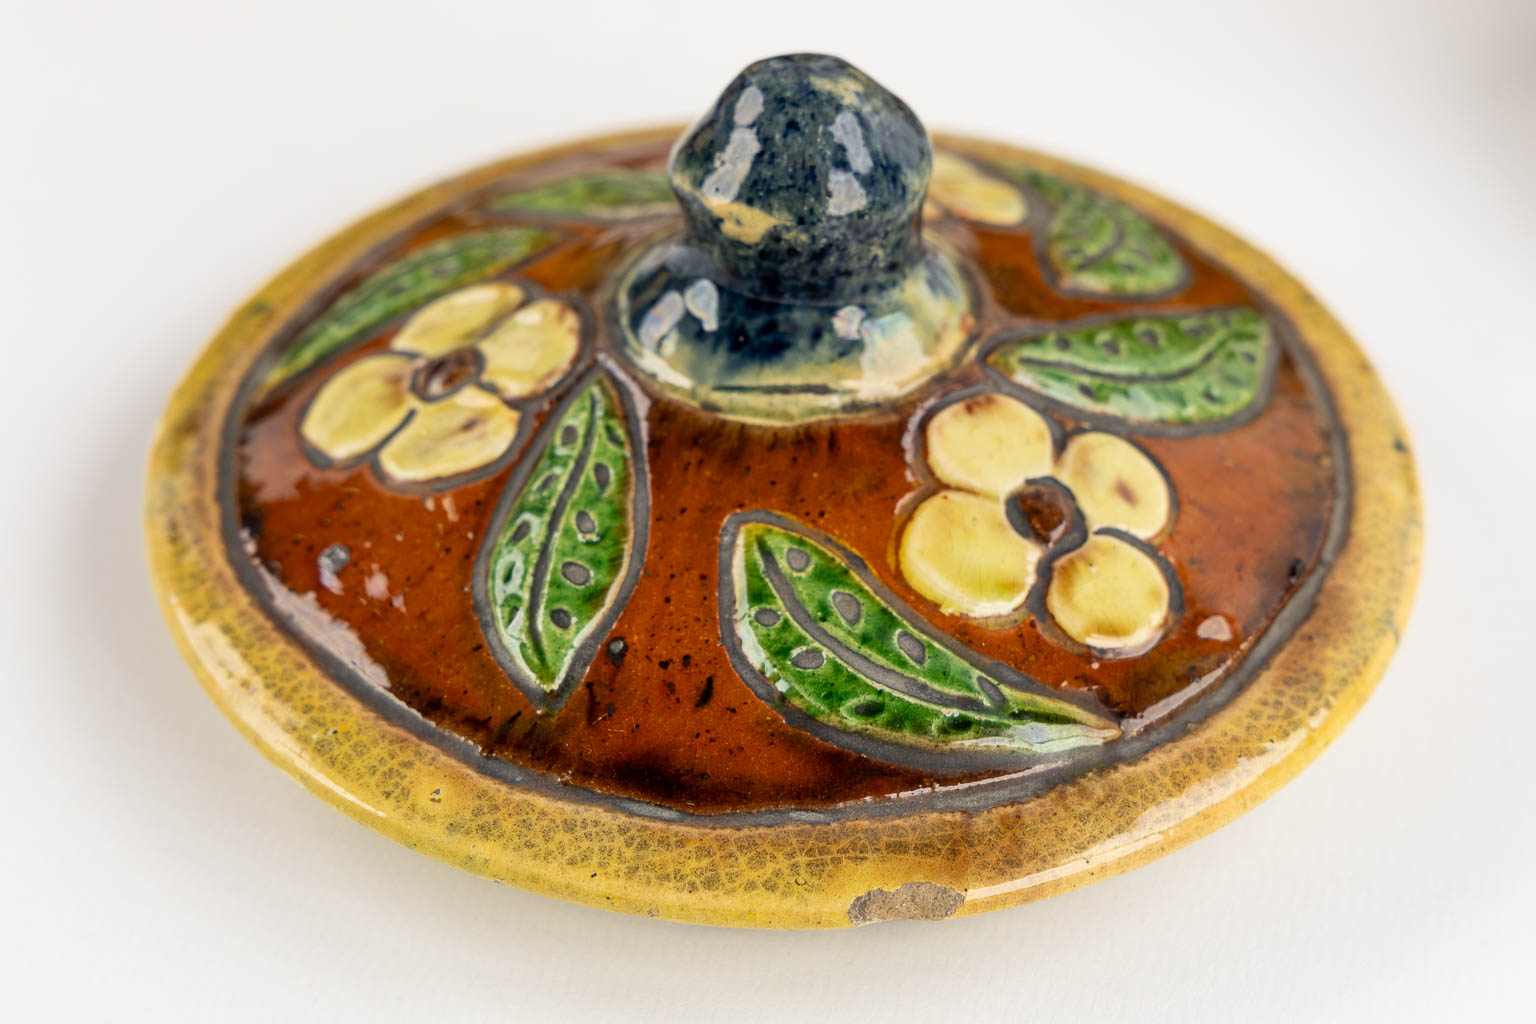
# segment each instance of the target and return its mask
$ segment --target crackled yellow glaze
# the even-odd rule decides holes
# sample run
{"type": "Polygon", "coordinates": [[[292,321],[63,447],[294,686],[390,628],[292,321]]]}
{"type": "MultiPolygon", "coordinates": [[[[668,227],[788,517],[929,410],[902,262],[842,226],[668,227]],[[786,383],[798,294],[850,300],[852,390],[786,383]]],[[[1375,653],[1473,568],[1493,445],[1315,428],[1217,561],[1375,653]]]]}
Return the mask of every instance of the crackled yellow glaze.
{"type": "Polygon", "coordinates": [[[975,913],[1037,899],[1137,866],[1214,829],[1257,803],[1306,765],[1358,710],[1384,669],[1404,622],[1417,572],[1420,528],[1417,488],[1405,434],[1386,393],[1349,337],[1310,294],[1260,253],[1190,212],[1123,182],[1037,154],[953,138],[940,143],[976,158],[1024,161],[1134,203],[1209,257],[1234,269],[1293,323],[1331,389],[1355,477],[1348,535],[1308,617],[1241,692],[1180,738],[1057,786],[1043,795],[987,810],[738,827],[665,821],[550,791],[518,788],[483,774],[392,724],[348,693],[258,607],[226,558],[216,494],[221,427],[241,381],[266,340],[324,282],[421,216],[539,160],[672,137],[672,129],[595,141],[495,164],[417,194],[350,228],[293,264],[235,314],[175,391],[153,448],[147,497],[147,540],[157,591],[177,641],[210,695],[250,740],[319,796],[386,836],[478,874],[545,894],[627,912],[713,924],[770,927],[838,927],[895,917],[934,918],[975,913]]]}

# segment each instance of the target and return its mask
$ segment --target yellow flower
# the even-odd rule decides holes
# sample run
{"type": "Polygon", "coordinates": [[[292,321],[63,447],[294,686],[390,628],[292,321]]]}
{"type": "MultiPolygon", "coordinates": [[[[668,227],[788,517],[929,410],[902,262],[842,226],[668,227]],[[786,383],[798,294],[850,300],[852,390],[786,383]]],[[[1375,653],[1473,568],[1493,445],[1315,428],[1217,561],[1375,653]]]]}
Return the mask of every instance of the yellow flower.
{"type": "Polygon", "coordinates": [[[573,307],[554,299],[542,299],[525,304],[526,293],[516,285],[497,282],[464,288],[424,306],[396,333],[387,351],[363,357],[342,369],[323,385],[303,415],[299,433],[313,450],[334,463],[352,462],[376,452],[378,470],[388,480],[411,485],[447,479],[485,467],[504,455],[516,437],[521,413],[509,403],[543,394],[560,379],[573,362],[579,348],[580,319],[573,307]]]}
{"type": "Polygon", "coordinates": [[[1037,568],[1053,545],[1077,545],[1051,559],[1043,603],[1059,629],[1073,640],[1108,656],[1140,653],[1161,637],[1168,615],[1171,590],[1161,560],[1127,537],[1146,541],[1164,531],[1172,515],[1172,497],[1162,472],[1142,450],[1113,434],[1085,431],[1069,438],[1059,453],[1047,420],[1024,403],[1001,393],[985,392],[952,403],[928,419],[923,436],[928,468],[943,488],[922,500],[905,527],[898,550],[900,567],[909,584],[948,613],[990,620],[1016,613],[1037,584],[1037,568]],[[1067,529],[1076,514],[1083,529],[1067,529]]]}
{"type": "Polygon", "coordinates": [[[1009,226],[1021,224],[1026,219],[1027,207],[1023,192],[1008,183],[984,173],[968,161],[937,149],[933,154],[925,217],[936,218],[945,210],[965,219],[994,226],[1009,226]]]}

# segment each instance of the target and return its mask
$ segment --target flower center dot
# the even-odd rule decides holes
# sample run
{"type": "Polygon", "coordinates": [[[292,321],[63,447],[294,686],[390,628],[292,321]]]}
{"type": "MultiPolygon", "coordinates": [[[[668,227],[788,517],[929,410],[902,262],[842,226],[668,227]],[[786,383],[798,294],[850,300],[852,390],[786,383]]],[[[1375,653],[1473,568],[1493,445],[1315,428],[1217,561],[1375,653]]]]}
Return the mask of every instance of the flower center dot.
{"type": "Polygon", "coordinates": [[[1010,520],[1014,521],[1016,529],[1025,524],[1037,540],[1048,546],[1061,538],[1071,524],[1073,507],[1070,497],[1059,487],[1041,483],[1029,483],[1010,497],[1012,505],[1010,520]]]}
{"type": "Polygon", "coordinates": [[[416,370],[412,380],[412,388],[420,398],[430,401],[450,395],[478,378],[483,367],[483,357],[475,347],[463,347],[430,360],[416,370]]]}

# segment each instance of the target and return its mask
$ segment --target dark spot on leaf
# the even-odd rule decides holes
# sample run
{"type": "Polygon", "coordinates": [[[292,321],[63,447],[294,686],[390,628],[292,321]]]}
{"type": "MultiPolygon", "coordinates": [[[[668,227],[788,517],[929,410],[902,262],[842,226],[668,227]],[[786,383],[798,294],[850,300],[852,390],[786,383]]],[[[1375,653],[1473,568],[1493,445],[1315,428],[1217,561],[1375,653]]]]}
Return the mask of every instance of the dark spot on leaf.
{"type": "Polygon", "coordinates": [[[926,663],[927,653],[925,645],[915,636],[905,630],[897,631],[895,639],[898,647],[914,664],[921,666],[926,663]]]}
{"type": "Polygon", "coordinates": [[[848,706],[846,711],[855,718],[871,719],[879,716],[884,709],[884,703],[878,698],[871,697],[862,699],[848,706]]]}
{"type": "Polygon", "coordinates": [[[831,601],[839,615],[851,626],[856,624],[859,620],[862,612],[862,606],[856,597],[845,591],[838,590],[831,593],[831,601]]]}
{"type": "Polygon", "coordinates": [[[550,609],[549,616],[550,620],[557,628],[564,629],[570,628],[572,621],[572,616],[566,609],[560,608],[550,609]]]}
{"type": "Polygon", "coordinates": [[[590,569],[581,563],[571,560],[567,560],[561,566],[560,572],[563,577],[574,586],[584,586],[592,580],[592,573],[590,569]]]}
{"type": "Polygon", "coordinates": [[[810,567],[811,561],[809,554],[800,548],[788,548],[785,554],[786,562],[791,570],[798,572],[804,572],[810,567]]]}
{"type": "Polygon", "coordinates": [[[790,659],[791,664],[803,670],[815,670],[821,668],[824,664],[826,659],[824,654],[821,650],[814,648],[805,648],[792,655],[790,659]]]}
{"type": "Polygon", "coordinates": [[[597,525],[590,513],[585,510],[579,510],[575,517],[575,523],[577,528],[580,533],[587,535],[595,534],[597,530],[597,525]]]}
{"type": "Polygon", "coordinates": [[[766,627],[771,627],[777,625],[781,618],[780,612],[770,608],[759,608],[752,615],[759,625],[766,627]]]}

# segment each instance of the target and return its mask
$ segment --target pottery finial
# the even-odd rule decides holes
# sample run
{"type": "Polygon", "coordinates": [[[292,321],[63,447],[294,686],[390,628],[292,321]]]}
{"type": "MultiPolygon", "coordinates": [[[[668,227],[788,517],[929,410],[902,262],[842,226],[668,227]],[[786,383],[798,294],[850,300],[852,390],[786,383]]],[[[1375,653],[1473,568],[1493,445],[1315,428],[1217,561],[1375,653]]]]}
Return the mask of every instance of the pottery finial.
{"type": "Polygon", "coordinates": [[[743,70],[673,149],[669,177],[685,211],[690,237],[711,252],[742,290],[770,298],[848,299],[892,283],[922,257],[918,217],[930,170],[931,154],[926,130],[906,104],[868,76],[840,58],[801,53],[762,60],[743,70]]]}

